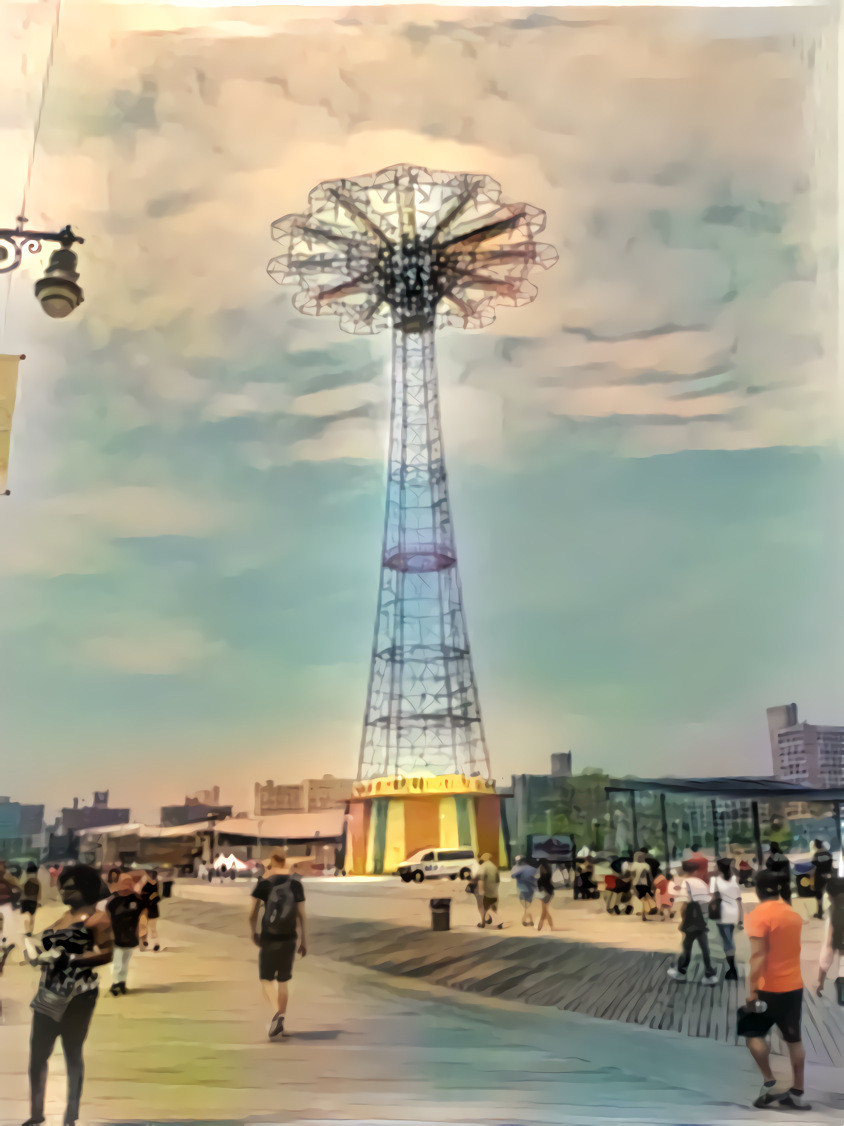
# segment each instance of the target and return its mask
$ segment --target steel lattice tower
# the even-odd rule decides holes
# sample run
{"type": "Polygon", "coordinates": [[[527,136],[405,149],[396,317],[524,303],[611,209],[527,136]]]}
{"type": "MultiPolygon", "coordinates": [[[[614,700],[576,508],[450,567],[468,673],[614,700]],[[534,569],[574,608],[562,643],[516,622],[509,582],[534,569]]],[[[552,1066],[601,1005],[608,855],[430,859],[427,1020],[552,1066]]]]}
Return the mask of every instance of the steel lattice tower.
{"type": "Polygon", "coordinates": [[[444,173],[401,164],[368,177],[322,183],[310,193],[308,213],[283,217],[272,226],[283,252],[268,267],[275,281],[299,285],[293,303],[302,313],[338,315],[345,331],[370,334],[390,327],[393,346],[392,392],[386,508],[377,617],[358,773],[358,779],[455,774],[489,777],[490,767],[466,629],[444,460],[434,348],[435,329],[448,323],[476,329],[493,322],[495,304],[521,305],[537,295],[526,274],[535,266],[548,267],[557,259],[553,249],[534,240],[544,226],[544,212],[525,204],[502,204],[499,185],[486,176],[444,173]]]}

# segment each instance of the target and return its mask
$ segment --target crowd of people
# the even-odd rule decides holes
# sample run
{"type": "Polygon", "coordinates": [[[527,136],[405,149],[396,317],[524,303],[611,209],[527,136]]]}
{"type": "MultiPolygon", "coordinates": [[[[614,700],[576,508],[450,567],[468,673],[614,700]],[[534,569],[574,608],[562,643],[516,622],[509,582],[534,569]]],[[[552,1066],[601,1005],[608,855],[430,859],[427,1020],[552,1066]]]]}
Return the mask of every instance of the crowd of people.
{"type": "MultiPolygon", "coordinates": [[[[709,922],[715,922],[726,967],[723,980],[738,981],[736,933],[745,929],[751,954],[745,976],[746,1000],[738,1014],[738,1027],[763,1079],[755,1107],[778,1105],[791,1109],[810,1109],[805,1097],[802,1034],[803,980],[800,961],[803,916],[792,907],[792,871],[788,856],[772,841],[763,863],[750,874],[732,857],[720,857],[712,863],[695,844],[678,865],[666,871],[647,847],[608,861],[609,872],[599,877],[597,858],[584,848],[569,865],[554,867],[549,859],[518,857],[510,873],[518,895],[522,927],[554,931],[553,900],[568,886],[574,899],[600,900],[609,916],[637,914],[643,922],[676,920],[680,935],[678,957],[667,973],[676,984],[686,983],[695,949],[703,962],[702,984],[713,987],[721,979],[709,942],[709,922]],[[778,1092],[770,1064],[769,1032],[776,1026],[787,1046],[792,1072],[789,1088],[778,1092]],[[744,902],[748,884],[754,888],[753,903],[744,902]]],[[[19,908],[25,961],[41,972],[33,1008],[30,1060],[31,1116],[23,1126],[40,1126],[44,1121],[44,1097],[49,1059],[59,1038],[67,1061],[68,1093],[64,1126],[76,1126],[83,1075],[82,1050],[98,995],[97,968],[111,963],[111,996],[126,995],[131,961],[137,950],[160,951],[158,924],[161,898],[169,895],[171,879],[163,885],[156,870],[110,868],[104,882],[100,871],[79,863],[49,873],[64,908],[59,918],[39,932],[43,884],[33,863],[16,879],[0,860],[0,969],[14,946],[7,933],[12,908],[19,908]]],[[[280,848],[256,871],[248,923],[250,938],[258,948],[258,976],[270,1008],[269,1038],[283,1037],[294,961],[307,953],[304,885],[280,848]]],[[[815,917],[825,921],[815,989],[819,998],[832,975],[838,1003],[844,1005],[844,981],[840,965],[844,944],[844,879],[834,874],[833,857],[826,842],[814,841],[810,890],[816,901],[815,917]]],[[[465,889],[476,898],[480,929],[504,927],[500,909],[501,873],[488,852],[475,863],[465,889]]],[[[201,880],[220,868],[201,864],[195,873],[201,880]]]]}
{"type": "MultiPolygon", "coordinates": [[[[744,858],[720,857],[712,864],[695,842],[678,866],[666,870],[645,846],[626,856],[610,858],[603,890],[604,908],[610,916],[638,914],[645,924],[657,916],[663,921],[677,919],[681,945],[676,961],[668,970],[668,977],[678,984],[686,982],[695,948],[699,951],[703,965],[702,984],[713,988],[722,978],[710,949],[708,922],[715,922],[726,967],[724,981],[738,981],[736,931],[744,930],[749,940],[750,958],[745,978],[746,1000],[737,1015],[737,1027],[761,1073],[763,1083],[753,1106],[764,1107],[775,1104],[791,1110],[811,1110],[804,1093],[805,1054],[802,1043],[803,978],[801,967],[801,940],[804,917],[792,907],[793,872],[790,860],[777,842],[770,842],[763,864],[753,867],[744,858]],[[776,1026],[788,1050],[792,1073],[789,1088],[779,1092],[770,1064],[769,1032],[776,1026]],[[752,909],[745,910],[744,894],[747,887],[754,888],[752,909]]],[[[816,995],[821,998],[827,979],[834,973],[836,1000],[844,1006],[844,978],[841,974],[841,958],[844,953],[844,878],[834,875],[834,859],[827,843],[816,839],[808,872],[800,877],[817,905],[813,917],[825,921],[818,964],[816,995]]],[[[533,903],[538,894],[543,906],[537,930],[545,924],[554,929],[549,907],[555,893],[552,867],[546,858],[536,863],[520,855],[511,872],[522,908],[522,926],[534,927],[533,903]]],[[[573,898],[600,898],[595,859],[585,848],[574,862],[573,898]]]]}

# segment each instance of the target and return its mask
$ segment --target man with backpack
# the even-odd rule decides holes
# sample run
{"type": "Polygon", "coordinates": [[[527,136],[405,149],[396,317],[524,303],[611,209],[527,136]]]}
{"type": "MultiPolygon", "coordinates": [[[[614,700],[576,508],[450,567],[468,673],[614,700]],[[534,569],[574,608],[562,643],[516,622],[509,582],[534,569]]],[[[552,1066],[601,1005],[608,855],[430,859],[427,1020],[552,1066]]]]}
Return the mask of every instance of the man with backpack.
{"type": "Polygon", "coordinates": [[[288,984],[291,979],[298,938],[298,954],[304,957],[307,953],[305,928],[304,891],[300,878],[289,871],[285,852],[277,849],[269,859],[264,877],[260,879],[252,893],[254,902],[250,913],[250,933],[259,950],[259,977],[274,1014],[269,1025],[269,1038],[274,1039],[283,1035],[285,1018],[288,1002],[288,984]],[[262,910],[260,931],[257,924],[262,910]]]}
{"type": "Polygon", "coordinates": [[[668,969],[668,976],[677,981],[685,981],[695,941],[699,945],[704,963],[704,975],[702,981],[704,985],[713,986],[718,982],[718,975],[711,962],[707,925],[708,906],[711,898],[709,887],[696,873],[700,870],[697,858],[690,858],[682,862],[682,876],[678,882],[681,890],[675,902],[680,908],[680,921],[679,928],[683,936],[682,952],[676,966],[668,969]]]}

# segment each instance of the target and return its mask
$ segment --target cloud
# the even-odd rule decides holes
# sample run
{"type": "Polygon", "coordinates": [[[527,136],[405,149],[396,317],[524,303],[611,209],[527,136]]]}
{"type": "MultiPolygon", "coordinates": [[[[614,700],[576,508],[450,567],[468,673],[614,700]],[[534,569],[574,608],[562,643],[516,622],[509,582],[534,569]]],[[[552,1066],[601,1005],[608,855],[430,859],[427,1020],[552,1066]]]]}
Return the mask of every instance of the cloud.
{"type": "Polygon", "coordinates": [[[241,390],[230,392],[220,392],[210,398],[203,411],[203,418],[210,421],[282,414],[294,409],[289,390],[282,384],[252,382],[244,385],[241,390]]]}
{"type": "Polygon", "coordinates": [[[289,409],[289,413],[313,417],[331,416],[360,411],[362,408],[385,404],[386,388],[372,383],[343,386],[300,396],[291,403],[289,409]]]}
{"type": "Polygon", "coordinates": [[[373,419],[358,417],[342,419],[330,423],[315,437],[301,440],[293,444],[289,451],[289,460],[324,461],[342,459],[358,461],[383,460],[386,453],[386,433],[384,427],[373,419]]]}
{"type": "Polygon", "coordinates": [[[170,620],[156,621],[145,616],[128,615],[116,615],[108,624],[108,632],[87,638],[77,650],[80,661],[90,667],[124,675],[169,676],[184,674],[210,662],[224,654],[227,648],[222,642],[209,639],[200,627],[188,621],[170,620]]]}
{"type": "Polygon", "coordinates": [[[225,523],[226,505],[195,498],[174,488],[155,486],[115,486],[84,492],[65,494],[57,497],[49,504],[56,514],[66,519],[86,521],[91,529],[98,530],[116,538],[146,538],[164,536],[206,537],[219,530],[225,523]]]}
{"type": "Polygon", "coordinates": [[[72,493],[65,493],[21,505],[9,498],[3,503],[3,543],[0,547],[0,574],[57,577],[61,575],[94,575],[110,570],[118,559],[115,541],[172,536],[206,538],[229,526],[233,517],[231,506],[224,502],[212,502],[182,492],[175,487],[143,486],[113,486],[72,493]]]}
{"type": "MultiPolygon", "coordinates": [[[[478,371],[470,382],[499,393],[511,437],[544,429],[545,398],[533,389],[553,377],[567,387],[656,382],[667,385],[661,404],[644,391],[641,406],[628,409],[626,393],[593,396],[587,409],[637,426],[644,415],[677,413],[670,377],[690,378],[731,362],[737,423],[758,447],[782,440],[766,406],[743,401],[743,388],[763,384],[774,397],[789,379],[808,386],[807,410],[821,416],[830,392],[816,354],[827,355],[835,327],[820,309],[834,227],[823,211],[816,131],[823,128],[822,111],[804,112],[815,75],[786,35],[759,46],[732,12],[705,28],[666,10],[654,21],[620,9],[599,21],[501,20],[445,9],[429,14],[365,11],[340,24],[280,8],[246,9],[233,21],[222,11],[193,12],[138,4],[130,28],[105,5],[85,36],[67,36],[55,83],[73,81],[73,97],[45,118],[38,170],[43,182],[61,182],[79,222],[104,235],[85,249],[86,326],[104,344],[126,329],[125,350],[135,356],[154,347],[177,370],[172,380],[148,365],[146,391],[189,426],[193,416],[208,423],[284,414],[322,418],[377,404],[379,391],[360,381],[336,393],[232,384],[245,355],[280,351],[286,357],[327,346],[336,347],[333,326],[300,317],[266,277],[272,219],[304,206],[308,190],[321,179],[364,172],[399,159],[488,172],[500,179],[508,197],[537,203],[548,211],[548,237],[562,255],[533,305],[504,313],[488,334],[469,337],[463,356],[484,355],[502,337],[524,339],[517,369],[478,371]],[[192,367],[195,361],[220,368],[202,385],[192,367]],[[144,184],[160,184],[153,207],[144,184]]],[[[360,450],[359,427],[332,431],[323,448],[360,450]]],[[[12,147],[29,126],[23,111],[0,145],[12,147]]],[[[713,421],[707,441],[730,449],[731,437],[713,421]]],[[[804,441],[805,419],[789,405],[795,442],[804,441]]],[[[126,409],[125,429],[151,421],[126,409]]],[[[489,412],[487,438],[495,441],[496,411],[489,412]]],[[[347,342],[341,366],[361,355],[347,342]]],[[[307,432],[298,451],[316,452],[307,432]]]]}

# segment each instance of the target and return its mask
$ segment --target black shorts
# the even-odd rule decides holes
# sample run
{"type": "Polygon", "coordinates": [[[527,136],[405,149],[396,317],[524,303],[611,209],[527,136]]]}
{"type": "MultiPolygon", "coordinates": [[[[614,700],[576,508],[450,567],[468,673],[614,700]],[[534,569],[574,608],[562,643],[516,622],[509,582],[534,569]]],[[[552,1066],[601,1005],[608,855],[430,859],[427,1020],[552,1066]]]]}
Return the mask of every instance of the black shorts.
{"type": "Polygon", "coordinates": [[[20,910],[22,914],[30,914],[34,916],[38,905],[36,900],[32,900],[22,899],[19,904],[20,910]]]}
{"type": "Polygon", "coordinates": [[[775,1025],[778,1029],[785,1043],[798,1043],[802,1040],[801,1025],[803,993],[802,989],[779,993],[762,991],[758,991],[758,998],[768,1005],[766,1012],[757,1015],[760,1038],[766,1036],[775,1025]]]}
{"type": "Polygon", "coordinates": [[[637,885],[635,889],[636,894],[640,902],[649,897],[652,897],[652,893],[648,885],[637,885]]]}
{"type": "Polygon", "coordinates": [[[157,920],[160,916],[159,908],[157,903],[150,903],[142,907],[142,911],[146,912],[149,920],[157,920]]]}
{"type": "Polygon", "coordinates": [[[291,978],[297,943],[296,937],[288,939],[282,939],[262,940],[259,955],[259,978],[263,981],[289,982],[291,978]]]}

